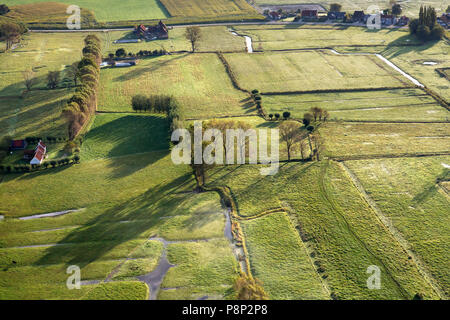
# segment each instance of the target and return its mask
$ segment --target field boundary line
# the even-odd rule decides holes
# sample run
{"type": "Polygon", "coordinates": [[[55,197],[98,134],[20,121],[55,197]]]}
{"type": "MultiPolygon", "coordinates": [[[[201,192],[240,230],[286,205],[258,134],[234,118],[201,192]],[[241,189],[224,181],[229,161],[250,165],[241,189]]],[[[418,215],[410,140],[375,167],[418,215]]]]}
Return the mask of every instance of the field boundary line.
{"type": "Polygon", "coordinates": [[[450,151],[445,151],[443,152],[421,153],[411,153],[389,154],[380,154],[366,155],[344,156],[328,156],[328,160],[329,159],[339,162],[347,161],[366,160],[379,159],[402,158],[415,158],[426,157],[441,156],[450,155],[450,151]]]}
{"type": "Polygon", "coordinates": [[[374,253],[368,246],[365,241],[362,240],[353,229],[349,223],[346,217],[342,214],[342,210],[329,193],[325,184],[325,176],[330,163],[329,161],[324,165],[322,166],[320,174],[318,178],[319,182],[318,181],[320,191],[325,201],[328,202],[332,210],[338,214],[342,219],[346,226],[348,231],[354,238],[367,252],[370,255],[382,265],[386,272],[389,277],[397,287],[400,293],[404,298],[408,299],[408,292],[406,291],[392,274],[390,270],[379,256],[374,253]]]}
{"type": "Polygon", "coordinates": [[[337,163],[343,170],[351,180],[354,186],[356,187],[360,194],[381,222],[389,231],[394,238],[412,259],[422,277],[426,280],[441,299],[447,299],[445,294],[437,283],[433,276],[428,273],[424,264],[418,256],[414,252],[411,248],[410,244],[396,228],[393,224],[391,219],[384,214],[373,199],[369,195],[366,191],[361,182],[356,175],[342,162],[337,163]]]}
{"type": "Polygon", "coordinates": [[[288,95],[309,94],[332,93],[337,93],[356,92],[379,91],[400,90],[404,89],[408,89],[421,88],[414,85],[410,85],[406,86],[383,87],[371,88],[358,88],[334,89],[330,89],[308,90],[298,91],[266,92],[260,92],[261,95],[288,95]]]}

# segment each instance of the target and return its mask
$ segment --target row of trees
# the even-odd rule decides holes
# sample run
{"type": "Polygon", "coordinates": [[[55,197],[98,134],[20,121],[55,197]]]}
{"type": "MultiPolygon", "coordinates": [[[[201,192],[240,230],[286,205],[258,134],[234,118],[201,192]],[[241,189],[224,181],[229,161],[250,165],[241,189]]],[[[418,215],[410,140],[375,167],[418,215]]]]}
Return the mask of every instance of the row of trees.
{"type": "Polygon", "coordinates": [[[111,61],[115,58],[136,57],[157,56],[165,55],[167,54],[167,50],[163,49],[157,50],[156,49],[152,51],[150,50],[141,50],[137,53],[127,52],[124,48],[120,48],[116,50],[115,54],[111,52],[108,56],[111,61]]]}
{"type": "Polygon", "coordinates": [[[291,159],[292,152],[298,149],[300,152],[302,160],[320,160],[320,156],[323,150],[323,138],[318,134],[314,132],[314,126],[307,126],[303,127],[298,121],[288,120],[290,121],[284,121],[279,127],[281,140],[285,142],[288,159],[289,162],[291,159]]]}
{"type": "Polygon", "coordinates": [[[89,35],[84,40],[85,46],[82,51],[83,53],[83,57],[79,63],[78,62],[76,73],[80,80],[80,84],[77,88],[74,95],[70,98],[66,106],[63,111],[63,114],[68,121],[68,131],[70,140],[74,139],[84,124],[95,111],[97,103],[97,94],[100,68],[99,67],[102,60],[101,51],[101,46],[99,38],[94,35],[89,35]]]}
{"type": "Polygon", "coordinates": [[[183,126],[184,117],[182,109],[177,101],[173,96],[163,95],[151,95],[147,96],[140,94],[132,97],[132,109],[137,112],[147,112],[162,113],[167,115],[169,122],[171,126],[171,130],[174,130],[183,126]]]}
{"type": "Polygon", "coordinates": [[[0,165],[0,171],[8,173],[17,172],[29,172],[31,171],[58,167],[68,165],[73,163],[77,163],[80,161],[80,157],[77,153],[76,155],[60,159],[57,159],[43,162],[41,165],[19,164],[15,165],[0,165]]]}
{"type": "Polygon", "coordinates": [[[414,19],[409,23],[409,27],[410,33],[416,35],[421,41],[439,40],[443,38],[445,31],[441,25],[437,24],[437,15],[435,9],[432,7],[420,6],[419,19],[414,19]]]}

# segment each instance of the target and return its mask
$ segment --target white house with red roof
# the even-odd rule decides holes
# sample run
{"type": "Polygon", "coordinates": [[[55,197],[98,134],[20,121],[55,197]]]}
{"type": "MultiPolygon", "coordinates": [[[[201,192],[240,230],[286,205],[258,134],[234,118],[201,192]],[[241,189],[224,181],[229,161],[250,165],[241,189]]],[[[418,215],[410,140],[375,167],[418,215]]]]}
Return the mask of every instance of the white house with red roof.
{"type": "Polygon", "coordinates": [[[45,144],[42,143],[40,140],[35,150],[34,155],[31,161],[30,162],[31,165],[37,165],[42,163],[45,158],[46,152],[46,148],[45,144]]]}

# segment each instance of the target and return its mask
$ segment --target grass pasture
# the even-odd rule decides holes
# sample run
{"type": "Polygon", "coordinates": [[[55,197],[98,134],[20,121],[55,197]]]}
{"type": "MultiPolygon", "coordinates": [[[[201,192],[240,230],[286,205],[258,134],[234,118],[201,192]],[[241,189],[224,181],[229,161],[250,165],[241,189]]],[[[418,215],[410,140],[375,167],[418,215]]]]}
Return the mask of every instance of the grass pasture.
{"type": "Polygon", "coordinates": [[[99,111],[119,111],[126,112],[131,111],[131,98],[137,94],[162,94],[173,95],[183,106],[184,112],[187,118],[196,117],[210,117],[228,115],[242,115],[248,113],[255,113],[252,103],[248,99],[248,95],[235,89],[232,84],[221,62],[215,54],[182,54],[141,60],[136,67],[126,68],[104,69],[101,72],[99,99],[99,111]]]}
{"type": "Polygon", "coordinates": [[[168,11],[172,17],[193,17],[214,16],[218,17],[223,16],[236,16],[248,14],[256,14],[256,10],[244,0],[171,0],[160,0],[161,2],[168,11]]]}
{"type": "Polygon", "coordinates": [[[322,299],[329,299],[329,295],[323,286],[319,277],[314,268],[306,250],[298,234],[291,224],[288,217],[283,213],[274,213],[274,214],[256,219],[243,222],[243,228],[249,253],[249,257],[254,276],[261,280],[266,291],[268,292],[271,299],[283,300],[322,299]],[[279,268],[281,264],[284,268],[279,268]]]}
{"type": "Polygon", "coordinates": [[[236,274],[237,263],[232,253],[230,245],[224,237],[225,219],[218,194],[212,193],[196,195],[188,193],[174,194],[187,180],[182,178],[177,181],[154,188],[130,200],[124,201],[110,192],[107,202],[91,204],[84,210],[59,217],[24,221],[9,218],[0,225],[0,266],[1,299],[17,298],[24,299],[146,299],[148,291],[147,286],[136,281],[135,277],[151,272],[157,265],[163,250],[162,242],[151,239],[155,236],[177,242],[170,245],[169,254],[170,259],[177,262],[177,269],[172,272],[167,283],[185,283],[186,286],[202,286],[204,294],[220,297],[230,293],[226,293],[223,286],[229,289],[236,274]],[[114,282],[102,283],[92,282],[82,286],[82,290],[75,294],[64,288],[67,277],[66,268],[70,265],[80,265],[82,279],[86,281],[112,279],[114,282]],[[195,263],[184,263],[187,252],[179,249],[184,247],[190,251],[205,263],[203,268],[195,263]],[[192,243],[193,239],[215,239],[210,242],[192,243]],[[186,284],[187,274],[192,274],[190,285],[186,284]],[[205,257],[210,257],[209,263],[205,262],[205,257]]]}
{"type": "Polygon", "coordinates": [[[450,124],[446,123],[431,123],[427,124],[417,123],[412,124],[388,123],[339,123],[327,123],[321,127],[320,132],[325,140],[326,153],[331,156],[345,157],[375,155],[399,155],[403,153],[425,153],[448,152],[450,143],[449,128],[450,124]]]}
{"type": "Polygon", "coordinates": [[[339,120],[391,121],[445,121],[449,119],[449,112],[438,104],[437,101],[420,89],[409,89],[384,90],[380,91],[350,92],[336,92],[313,94],[271,95],[267,95],[263,96],[263,106],[267,114],[281,113],[285,111],[291,112],[292,117],[301,118],[312,107],[320,107],[326,109],[330,114],[330,119],[339,120]]]}
{"type": "MultiPolygon", "coordinates": [[[[21,6],[15,10],[14,5],[35,4],[40,4],[40,9],[51,13],[55,7],[58,8],[64,4],[66,7],[70,5],[77,5],[81,8],[87,9],[93,12],[97,21],[100,22],[105,22],[129,20],[139,20],[164,19],[169,16],[165,9],[158,0],[152,0],[146,1],[142,0],[128,1],[120,1],[116,0],[108,1],[107,5],[100,1],[84,0],[68,1],[70,0],[57,0],[55,1],[62,4],[57,6],[54,2],[49,2],[46,0],[12,0],[7,3],[12,8],[12,12],[23,10],[28,8],[25,6],[21,6]]],[[[66,20],[69,15],[66,14],[66,20]]]]}
{"type": "MultiPolygon", "coordinates": [[[[135,38],[133,34],[127,31],[108,31],[105,37],[106,41],[103,50],[104,54],[113,53],[119,48],[123,48],[129,52],[137,53],[141,50],[159,50],[164,49],[170,52],[183,51],[190,51],[191,47],[190,43],[185,37],[186,28],[182,27],[174,27],[169,33],[169,39],[163,40],[155,40],[146,42],[134,43],[112,43],[116,40],[130,38],[135,38]]],[[[209,26],[207,27],[201,27],[202,39],[199,43],[198,52],[202,52],[219,51],[223,52],[236,51],[246,52],[245,40],[241,37],[232,35],[225,26],[209,26]]]]}
{"type": "Polygon", "coordinates": [[[227,54],[225,56],[236,76],[238,83],[247,90],[258,89],[262,92],[283,92],[338,89],[394,87],[409,86],[407,82],[380,60],[372,56],[339,56],[327,51],[303,51],[297,52],[241,54],[237,53],[227,54]]]}
{"type": "Polygon", "coordinates": [[[354,172],[368,193],[378,206],[384,215],[391,219],[395,227],[404,237],[408,242],[413,250],[425,264],[425,268],[429,271],[442,289],[448,296],[450,291],[449,274],[448,264],[449,258],[449,234],[448,195],[436,183],[436,178],[449,176],[449,169],[443,165],[450,162],[450,156],[439,157],[403,159],[390,159],[351,161],[346,162],[347,166],[354,172]]]}
{"type": "Polygon", "coordinates": [[[377,50],[381,50],[385,46],[404,44],[419,43],[416,39],[410,36],[407,30],[400,30],[384,29],[373,31],[366,28],[346,26],[316,25],[306,25],[258,26],[238,25],[234,27],[240,34],[244,34],[252,37],[254,50],[277,50],[296,49],[319,48],[334,48],[339,52],[341,47],[350,46],[361,46],[363,51],[369,46],[382,46],[377,50]]]}
{"type": "MultiPolygon", "coordinates": [[[[285,278],[279,275],[285,270],[278,265],[277,271],[266,274],[265,266],[270,271],[270,258],[261,253],[261,250],[268,252],[280,248],[272,243],[288,241],[285,231],[280,231],[281,224],[277,223],[277,230],[262,228],[264,219],[277,219],[278,212],[258,217],[258,215],[268,210],[281,207],[288,212],[289,219],[299,233],[317,271],[333,297],[341,299],[409,299],[418,292],[422,292],[427,298],[436,298],[436,294],[425,281],[400,245],[383,225],[364,200],[345,173],[336,163],[324,161],[320,163],[292,164],[284,164],[276,176],[261,177],[258,166],[244,166],[219,169],[211,174],[212,184],[229,185],[237,202],[240,215],[254,219],[244,223],[244,231],[248,229],[247,225],[254,225],[254,232],[246,233],[252,267],[262,276],[265,283],[270,284],[285,278]],[[367,277],[366,270],[371,265],[380,266],[383,286],[381,290],[368,290],[366,284],[367,277]],[[269,242],[270,232],[278,233],[269,242]],[[261,222],[261,227],[255,227],[261,222]]],[[[284,290],[282,286],[269,286],[265,289],[273,296],[282,297],[284,290]]],[[[297,255],[290,250],[300,250],[291,245],[282,247],[282,255],[287,258],[292,254],[297,257],[296,263],[300,263],[297,255]]],[[[310,276],[307,281],[313,281],[310,276]]]]}
{"type": "Polygon", "coordinates": [[[83,160],[89,160],[120,156],[137,153],[143,153],[151,151],[160,151],[168,149],[168,133],[169,128],[168,123],[165,117],[158,115],[150,115],[130,113],[131,114],[97,114],[93,124],[86,136],[83,143],[81,152],[83,160]]]}

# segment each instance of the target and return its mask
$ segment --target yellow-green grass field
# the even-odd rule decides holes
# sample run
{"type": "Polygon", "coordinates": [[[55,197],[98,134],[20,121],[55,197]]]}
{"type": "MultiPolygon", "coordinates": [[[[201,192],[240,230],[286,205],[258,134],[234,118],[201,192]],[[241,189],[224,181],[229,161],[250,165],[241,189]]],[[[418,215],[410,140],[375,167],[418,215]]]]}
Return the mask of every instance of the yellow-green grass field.
{"type": "Polygon", "coordinates": [[[367,192],[377,205],[383,214],[391,220],[394,226],[408,242],[412,251],[416,253],[423,262],[426,270],[428,270],[441,288],[448,296],[450,288],[450,278],[448,265],[450,248],[449,211],[449,195],[437,183],[436,178],[448,178],[449,174],[448,165],[450,161],[450,156],[407,159],[390,159],[351,161],[345,163],[353,171],[367,192]]]}
{"type": "MultiPolygon", "coordinates": [[[[163,250],[163,244],[152,237],[157,237],[177,242],[169,246],[191,246],[187,241],[215,239],[211,243],[199,244],[192,254],[210,258],[210,262],[203,265],[176,263],[182,272],[173,271],[168,281],[191,286],[203,294],[221,298],[228,294],[223,288],[230,288],[237,273],[237,263],[234,259],[231,248],[224,236],[225,218],[217,193],[206,193],[198,195],[177,192],[186,190],[186,184],[192,184],[190,177],[172,168],[158,179],[153,170],[146,168],[135,173],[146,178],[139,191],[134,184],[128,188],[121,178],[107,174],[108,187],[101,185],[101,178],[96,174],[91,181],[95,186],[89,187],[89,179],[84,178],[84,183],[76,183],[77,189],[108,188],[103,195],[91,193],[85,197],[95,198],[89,203],[72,203],[68,205],[86,208],[59,217],[29,220],[7,219],[0,223],[0,266],[1,299],[147,299],[149,289],[142,283],[135,282],[135,277],[151,272],[157,265],[163,250]],[[70,265],[78,265],[81,269],[81,280],[114,281],[103,283],[86,283],[80,291],[75,290],[71,292],[64,287],[67,278],[66,269],[70,265]],[[192,274],[188,284],[184,275],[192,274]],[[112,190],[116,187],[121,190],[118,194],[112,190]],[[126,195],[122,194],[125,187],[129,191],[126,195]]],[[[186,252],[170,249],[170,261],[184,261],[186,252]]],[[[46,204],[35,200],[30,209],[32,213],[52,209],[46,204]]],[[[61,180],[52,178],[49,182],[65,197],[72,197],[65,191],[61,191],[61,180]]],[[[66,181],[73,180],[70,171],[60,172],[66,181]]],[[[62,198],[59,203],[54,202],[57,211],[67,206],[62,198]]],[[[28,186],[28,192],[33,192],[32,184],[21,183],[28,186]]],[[[21,214],[26,212],[26,206],[20,206],[21,214]]],[[[141,162],[136,156],[132,156],[133,162],[141,162]]],[[[92,166],[101,160],[88,163],[92,166]]],[[[31,175],[25,179],[35,179],[31,175]]],[[[76,175],[82,173],[77,169],[76,175]]],[[[121,161],[124,157],[115,159],[121,161]]],[[[1,211],[9,217],[8,213],[1,211]]]]}
{"type": "MultiPolygon", "coordinates": [[[[367,11],[369,6],[374,5],[379,6],[380,10],[391,8],[390,2],[386,0],[378,0],[374,1],[358,0],[347,1],[341,0],[323,0],[316,2],[322,5],[328,11],[331,3],[338,3],[342,5],[342,10],[353,14],[354,10],[362,10],[367,11]]],[[[414,17],[414,16],[418,16],[420,5],[431,5],[437,9],[438,13],[445,12],[448,4],[440,0],[429,0],[425,1],[413,0],[399,0],[395,2],[400,4],[403,10],[403,14],[414,17]]],[[[315,3],[308,0],[295,1],[289,0],[255,0],[254,2],[259,5],[265,5],[270,4],[274,5],[293,4],[293,3],[300,4],[308,4],[315,3]]]]}
{"type": "Polygon", "coordinates": [[[231,115],[255,114],[254,106],[249,100],[248,94],[241,92],[234,88],[221,62],[215,54],[181,54],[147,59],[142,59],[137,66],[128,68],[115,68],[103,69],[101,72],[98,109],[102,111],[131,111],[131,98],[137,94],[160,94],[173,95],[183,107],[185,115],[189,118],[231,115]]]}
{"type": "MultiPolygon", "coordinates": [[[[16,19],[33,27],[38,26],[47,26],[49,25],[62,27],[66,28],[67,24],[67,20],[70,15],[67,12],[68,6],[72,4],[67,1],[66,4],[59,2],[52,2],[12,1],[16,3],[22,2],[27,4],[22,4],[11,6],[10,4],[10,11],[4,16],[16,19]]],[[[93,27],[96,21],[93,12],[85,8],[81,8],[81,27],[86,28],[93,27]]]]}
{"type": "MultiPolygon", "coordinates": [[[[265,288],[272,297],[279,297],[286,294],[286,286],[291,285],[289,280],[283,276],[286,267],[297,269],[306,264],[295,251],[302,250],[301,242],[305,246],[318,274],[334,299],[410,299],[419,292],[426,298],[436,299],[437,295],[421,275],[416,265],[409,259],[407,254],[389,231],[380,221],[375,213],[368,205],[343,169],[335,162],[322,161],[318,163],[294,164],[284,164],[277,175],[264,177],[260,175],[259,166],[247,166],[219,168],[210,174],[211,185],[229,185],[238,205],[238,213],[253,220],[243,223],[246,240],[249,244],[250,264],[261,277],[263,282],[268,284],[265,288]],[[296,241],[287,240],[295,235],[279,230],[287,226],[278,222],[270,227],[256,227],[261,219],[276,221],[278,213],[261,214],[277,207],[288,212],[289,219],[298,232],[296,241]],[[380,290],[371,290],[367,288],[367,268],[372,265],[380,267],[383,286],[380,290]],[[289,263],[280,263],[261,254],[261,250],[289,259],[289,263]],[[274,232],[278,235],[272,237],[273,241],[267,241],[268,232],[274,232]],[[273,243],[290,241],[290,246],[278,246],[273,243]],[[255,224],[253,232],[249,231],[250,224],[255,224]],[[275,270],[271,274],[265,270],[275,270]]],[[[313,281],[317,287],[317,278],[309,277],[300,286],[306,286],[313,281]]],[[[319,289],[315,297],[322,295],[319,289]]]]}
{"type": "Polygon", "coordinates": [[[308,253],[297,232],[292,225],[285,213],[273,213],[273,214],[252,220],[246,221],[242,223],[248,249],[253,274],[262,281],[265,289],[269,294],[271,299],[283,300],[326,299],[330,298],[329,294],[322,283],[320,277],[315,271],[312,260],[308,257],[308,253]]]}
{"type": "Polygon", "coordinates": [[[390,60],[402,69],[407,71],[411,75],[438,94],[448,103],[450,103],[450,82],[445,77],[441,77],[436,71],[437,68],[446,68],[450,67],[450,47],[448,41],[442,40],[438,42],[432,42],[416,47],[389,47],[382,51],[382,55],[390,60]],[[425,62],[436,63],[433,65],[426,65],[425,62]]]}
{"type": "MultiPolygon", "coordinates": [[[[77,5],[82,8],[91,10],[94,13],[96,21],[103,22],[130,20],[164,19],[170,16],[162,4],[157,0],[148,0],[150,1],[136,0],[128,1],[108,0],[108,3],[94,0],[78,0],[74,1],[64,0],[55,0],[67,6],[72,5],[77,5]]],[[[55,4],[44,0],[12,0],[7,2],[12,9],[13,14],[15,12],[14,5],[19,5],[36,3],[40,3],[43,11],[46,7],[50,10],[55,10],[55,4]]],[[[23,5],[20,9],[24,9],[23,5]]]]}
{"type": "Polygon", "coordinates": [[[425,92],[419,89],[406,89],[387,90],[379,91],[351,92],[337,92],[314,94],[267,95],[263,95],[263,107],[267,114],[282,113],[285,111],[291,112],[292,117],[300,118],[313,107],[320,107],[327,110],[330,114],[330,119],[337,120],[393,121],[446,121],[450,119],[450,114],[444,107],[440,106],[436,100],[425,92]]]}
{"type": "Polygon", "coordinates": [[[122,114],[100,114],[96,115],[94,122],[89,131],[85,136],[81,151],[82,160],[89,160],[121,156],[129,154],[142,153],[153,151],[158,151],[167,150],[169,146],[169,127],[167,119],[160,115],[134,114],[136,113],[122,114]]]}
{"type": "Polygon", "coordinates": [[[183,16],[182,17],[214,16],[218,17],[221,16],[237,16],[247,14],[256,14],[256,10],[244,0],[160,0],[162,4],[173,17],[183,16]]]}
{"type": "Polygon", "coordinates": [[[399,30],[385,29],[373,31],[362,27],[319,25],[306,25],[258,26],[238,25],[233,28],[240,33],[252,37],[254,50],[277,50],[294,49],[317,48],[334,48],[339,51],[341,47],[350,46],[383,46],[420,43],[414,37],[410,36],[408,30],[399,30]]]}
{"type": "Polygon", "coordinates": [[[64,106],[64,101],[70,98],[72,90],[61,89],[55,90],[37,90],[27,93],[24,98],[0,98],[0,136],[11,136],[17,139],[28,137],[45,137],[50,136],[63,137],[67,137],[67,130],[65,121],[61,116],[61,112],[64,106]]]}
{"type": "Polygon", "coordinates": [[[339,56],[326,50],[322,51],[309,51],[295,52],[242,54],[236,53],[224,54],[236,76],[238,83],[247,90],[258,89],[262,92],[281,92],[362,88],[373,88],[411,86],[408,82],[379,59],[373,56],[339,56]]]}
{"type": "Polygon", "coordinates": [[[221,239],[215,239],[205,242],[195,242],[173,243],[168,246],[168,261],[176,266],[169,270],[161,286],[162,290],[159,293],[158,298],[166,300],[169,299],[196,299],[204,297],[211,299],[221,299],[225,297],[232,297],[233,292],[232,285],[234,280],[238,274],[238,264],[230,248],[230,243],[225,238],[221,239]]]}
{"type": "MultiPolygon", "coordinates": [[[[0,97],[5,96],[19,96],[25,88],[23,75],[22,72],[33,69],[39,81],[33,88],[46,88],[46,76],[49,71],[63,71],[66,66],[80,60],[82,56],[83,39],[90,33],[77,33],[70,34],[70,35],[58,33],[28,33],[24,35],[22,40],[17,48],[5,53],[0,53],[0,68],[1,72],[0,91],[0,97]]],[[[64,72],[61,76],[61,81],[64,77],[64,72]]]]}
{"type": "Polygon", "coordinates": [[[327,123],[320,127],[320,134],[324,137],[326,153],[331,156],[336,156],[340,157],[366,155],[400,155],[406,153],[416,153],[423,154],[439,152],[449,152],[450,140],[449,130],[450,124],[446,123],[431,123],[427,124],[417,123],[362,123],[339,122],[335,123],[327,123]]]}
{"type": "MultiPolygon", "coordinates": [[[[169,39],[163,40],[144,41],[139,43],[114,43],[115,40],[133,38],[135,38],[134,34],[127,31],[108,31],[105,35],[105,44],[103,50],[104,54],[113,53],[119,48],[123,48],[128,52],[138,53],[141,50],[159,50],[164,49],[170,52],[179,51],[191,51],[191,45],[185,36],[186,28],[182,27],[175,27],[169,31],[169,39]]],[[[220,51],[224,52],[235,51],[246,51],[245,40],[241,37],[232,35],[225,26],[209,26],[207,27],[201,27],[201,31],[202,37],[197,50],[198,52],[213,51],[220,51]]]]}

